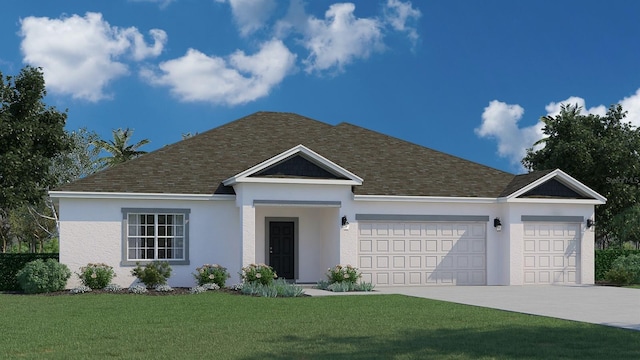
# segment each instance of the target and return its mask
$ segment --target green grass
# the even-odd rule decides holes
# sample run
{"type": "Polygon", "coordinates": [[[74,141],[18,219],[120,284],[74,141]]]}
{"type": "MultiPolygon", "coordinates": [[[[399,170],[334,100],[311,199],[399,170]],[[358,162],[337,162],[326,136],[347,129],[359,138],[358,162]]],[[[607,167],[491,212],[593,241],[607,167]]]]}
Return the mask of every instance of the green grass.
{"type": "Polygon", "coordinates": [[[640,359],[640,332],[423,299],[394,295],[374,295],[290,298],[261,298],[209,292],[197,295],[153,296],[135,295],[89,294],[68,296],[16,295],[0,294],[0,358],[86,359],[91,358],[165,359],[468,359],[601,359],[614,357],[618,359],[640,359]]]}

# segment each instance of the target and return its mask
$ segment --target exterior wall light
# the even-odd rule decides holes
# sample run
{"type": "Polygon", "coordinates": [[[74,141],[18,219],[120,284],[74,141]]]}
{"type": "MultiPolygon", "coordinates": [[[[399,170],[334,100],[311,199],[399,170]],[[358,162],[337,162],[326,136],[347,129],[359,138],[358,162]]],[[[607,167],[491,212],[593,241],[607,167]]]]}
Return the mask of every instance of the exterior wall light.
{"type": "Polygon", "coordinates": [[[590,228],[595,225],[595,222],[591,219],[587,219],[586,222],[586,227],[589,228],[590,228]]]}
{"type": "Polygon", "coordinates": [[[493,225],[495,227],[496,231],[500,232],[502,228],[502,226],[501,222],[499,218],[494,218],[493,225]]]}
{"type": "Polygon", "coordinates": [[[344,215],[343,217],[342,215],[341,222],[341,226],[344,227],[348,226],[349,224],[348,220],[346,215],[344,215]]]}

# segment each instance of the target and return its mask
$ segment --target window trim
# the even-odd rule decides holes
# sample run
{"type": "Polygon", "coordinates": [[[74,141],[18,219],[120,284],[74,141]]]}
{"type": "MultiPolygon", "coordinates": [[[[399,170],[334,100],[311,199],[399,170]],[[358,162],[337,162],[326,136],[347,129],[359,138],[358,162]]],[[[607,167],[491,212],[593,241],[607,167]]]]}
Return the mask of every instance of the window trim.
{"type": "MultiPolygon", "coordinates": [[[[142,264],[146,264],[155,261],[166,261],[173,265],[190,265],[189,254],[189,219],[190,209],[178,208],[122,208],[122,219],[121,254],[121,266],[135,266],[137,263],[142,264]],[[141,260],[128,260],[128,239],[127,235],[128,225],[128,215],[133,213],[140,214],[151,214],[155,215],[170,214],[184,215],[184,259],[177,260],[167,259],[141,260]]],[[[158,243],[156,240],[155,244],[156,248],[158,243]]]]}

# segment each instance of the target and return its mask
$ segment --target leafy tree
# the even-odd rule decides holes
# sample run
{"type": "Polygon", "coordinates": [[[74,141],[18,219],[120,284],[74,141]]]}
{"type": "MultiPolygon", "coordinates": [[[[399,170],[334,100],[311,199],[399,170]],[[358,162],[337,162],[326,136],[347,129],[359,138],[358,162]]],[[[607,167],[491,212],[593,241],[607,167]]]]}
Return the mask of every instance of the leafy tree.
{"type": "Polygon", "coordinates": [[[96,132],[87,130],[86,128],[81,128],[67,134],[70,141],[69,149],[55,157],[52,166],[51,170],[56,180],[57,185],[74,181],[92,174],[100,170],[100,165],[98,158],[101,149],[93,144],[100,139],[96,132]]]}
{"type": "MultiPolygon", "coordinates": [[[[559,168],[607,198],[607,203],[596,208],[597,221],[596,237],[609,242],[615,239],[623,241],[623,231],[613,223],[614,217],[639,204],[640,194],[640,131],[629,122],[623,122],[626,114],[620,105],[612,105],[604,116],[590,114],[582,116],[581,108],[576,105],[570,106],[563,105],[559,114],[555,117],[547,116],[540,119],[545,125],[543,129],[545,137],[534,145],[545,145],[539,149],[530,148],[522,162],[528,170],[542,170],[559,168]]],[[[624,223],[631,224],[628,216],[640,216],[640,211],[627,211],[624,223]]],[[[625,234],[633,234],[625,229],[625,234]]]]}
{"type": "Polygon", "coordinates": [[[46,94],[44,79],[41,69],[27,66],[16,77],[0,75],[0,208],[7,210],[18,207],[25,203],[35,204],[43,198],[48,187],[56,183],[55,177],[51,170],[52,159],[67,149],[69,144],[64,128],[67,115],[45,105],[43,99],[46,94]]]}
{"type": "Polygon", "coordinates": [[[113,140],[106,141],[101,139],[94,141],[93,144],[100,149],[104,150],[111,154],[111,156],[101,158],[98,160],[101,164],[101,168],[111,167],[124,162],[128,161],[146,153],[146,151],[141,151],[137,149],[150,142],[148,139],[144,139],[135,144],[129,145],[128,144],[133,134],[133,130],[128,128],[125,129],[121,129],[113,130],[113,140]]]}

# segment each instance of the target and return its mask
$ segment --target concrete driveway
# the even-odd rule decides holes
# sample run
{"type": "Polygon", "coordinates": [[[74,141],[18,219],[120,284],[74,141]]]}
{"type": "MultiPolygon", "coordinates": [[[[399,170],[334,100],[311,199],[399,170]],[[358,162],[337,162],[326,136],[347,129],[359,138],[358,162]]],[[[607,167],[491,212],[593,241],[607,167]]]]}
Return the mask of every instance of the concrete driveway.
{"type": "Polygon", "coordinates": [[[375,287],[376,292],[386,294],[399,294],[504,310],[597,324],[636,330],[640,331],[640,289],[619,288],[615,287],[579,285],[573,286],[542,286],[449,286],[427,287],[375,287]]]}

